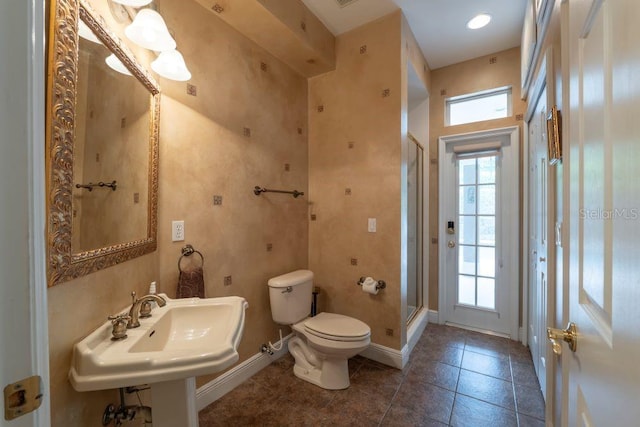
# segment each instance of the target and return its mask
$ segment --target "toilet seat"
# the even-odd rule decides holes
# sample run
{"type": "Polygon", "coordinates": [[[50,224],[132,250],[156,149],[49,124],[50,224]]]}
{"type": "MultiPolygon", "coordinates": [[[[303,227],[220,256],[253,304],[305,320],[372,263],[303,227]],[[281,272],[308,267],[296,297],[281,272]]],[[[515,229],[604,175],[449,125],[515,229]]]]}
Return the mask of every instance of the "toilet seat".
{"type": "Polygon", "coordinates": [[[365,323],[357,319],[351,317],[333,313],[325,313],[323,312],[314,317],[309,318],[303,321],[304,329],[305,333],[324,339],[334,341],[350,342],[361,341],[370,337],[370,327],[365,323]]]}

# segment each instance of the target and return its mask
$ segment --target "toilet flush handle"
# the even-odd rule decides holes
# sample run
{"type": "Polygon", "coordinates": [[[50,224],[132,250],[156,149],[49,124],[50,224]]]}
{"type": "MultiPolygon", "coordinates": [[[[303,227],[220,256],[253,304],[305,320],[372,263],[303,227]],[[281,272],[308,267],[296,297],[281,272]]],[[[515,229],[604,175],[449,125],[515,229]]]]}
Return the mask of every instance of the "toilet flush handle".
{"type": "Polygon", "coordinates": [[[292,286],[288,286],[280,293],[289,293],[293,291],[292,286]]]}

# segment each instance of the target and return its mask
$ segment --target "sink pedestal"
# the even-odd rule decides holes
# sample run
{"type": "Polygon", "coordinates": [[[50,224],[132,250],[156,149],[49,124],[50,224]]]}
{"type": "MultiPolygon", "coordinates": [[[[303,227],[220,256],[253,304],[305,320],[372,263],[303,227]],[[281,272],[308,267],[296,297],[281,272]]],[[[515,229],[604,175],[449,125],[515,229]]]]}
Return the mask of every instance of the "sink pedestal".
{"type": "Polygon", "coordinates": [[[198,414],[196,404],[196,388],[195,377],[192,377],[184,379],[150,384],[151,392],[151,402],[153,427],[198,427],[198,414]]]}

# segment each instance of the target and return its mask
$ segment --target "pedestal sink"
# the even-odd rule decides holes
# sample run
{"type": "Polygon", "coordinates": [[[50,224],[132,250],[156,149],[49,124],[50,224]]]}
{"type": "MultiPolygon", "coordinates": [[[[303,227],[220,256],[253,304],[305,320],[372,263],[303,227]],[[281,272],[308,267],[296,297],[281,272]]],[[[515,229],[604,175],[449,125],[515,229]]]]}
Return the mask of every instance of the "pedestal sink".
{"type": "Polygon", "coordinates": [[[149,384],[151,388],[153,426],[157,427],[184,426],[194,427],[199,424],[195,404],[195,376],[218,372],[234,364],[239,358],[237,350],[244,328],[245,310],[249,305],[243,297],[172,299],[161,293],[167,302],[166,306],[153,309],[151,318],[140,319],[140,327],[127,330],[127,338],[120,340],[112,340],[112,324],[108,321],[74,346],[72,364],[69,374],[70,383],[78,391],[91,391],[149,384]]]}

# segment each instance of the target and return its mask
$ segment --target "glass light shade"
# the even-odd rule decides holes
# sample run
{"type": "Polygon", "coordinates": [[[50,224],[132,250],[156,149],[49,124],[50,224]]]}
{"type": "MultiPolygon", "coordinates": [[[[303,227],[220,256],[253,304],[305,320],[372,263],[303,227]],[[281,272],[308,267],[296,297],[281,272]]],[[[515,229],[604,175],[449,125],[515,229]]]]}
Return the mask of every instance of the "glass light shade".
{"type": "Polygon", "coordinates": [[[93,31],[80,19],[78,21],[78,32],[79,36],[85,39],[94,43],[101,44],[103,44],[102,43],[93,31]]]}
{"type": "Polygon", "coordinates": [[[136,8],[145,6],[152,2],[154,0],[111,0],[113,1],[120,4],[133,7],[137,7],[136,8]]]}
{"type": "Polygon", "coordinates": [[[467,27],[470,29],[478,29],[488,25],[491,20],[491,15],[483,13],[477,15],[469,21],[468,20],[467,27]]]}
{"type": "Polygon", "coordinates": [[[133,22],[125,28],[125,34],[131,41],[144,48],[156,51],[161,51],[171,50],[176,48],[176,42],[171,36],[163,19],[159,13],[150,9],[142,9],[137,14],[133,22]]]}
{"type": "Polygon", "coordinates": [[[157,59],[151,63],[151,67],[156,73],[165,78],[177,81],[186,81],[191,79],[191,74],[188,69],[182,55],[175,49],[173,50],[161,52],[157,59]]]}
{"type": "Polygon", "coordinates": [[[106,58],[105,61],[109,67],[118,72],[129,76],[132,76],[131,72],[127,69],[125,65],[114,55],[116,54],[112,54],[106,58]]]}

